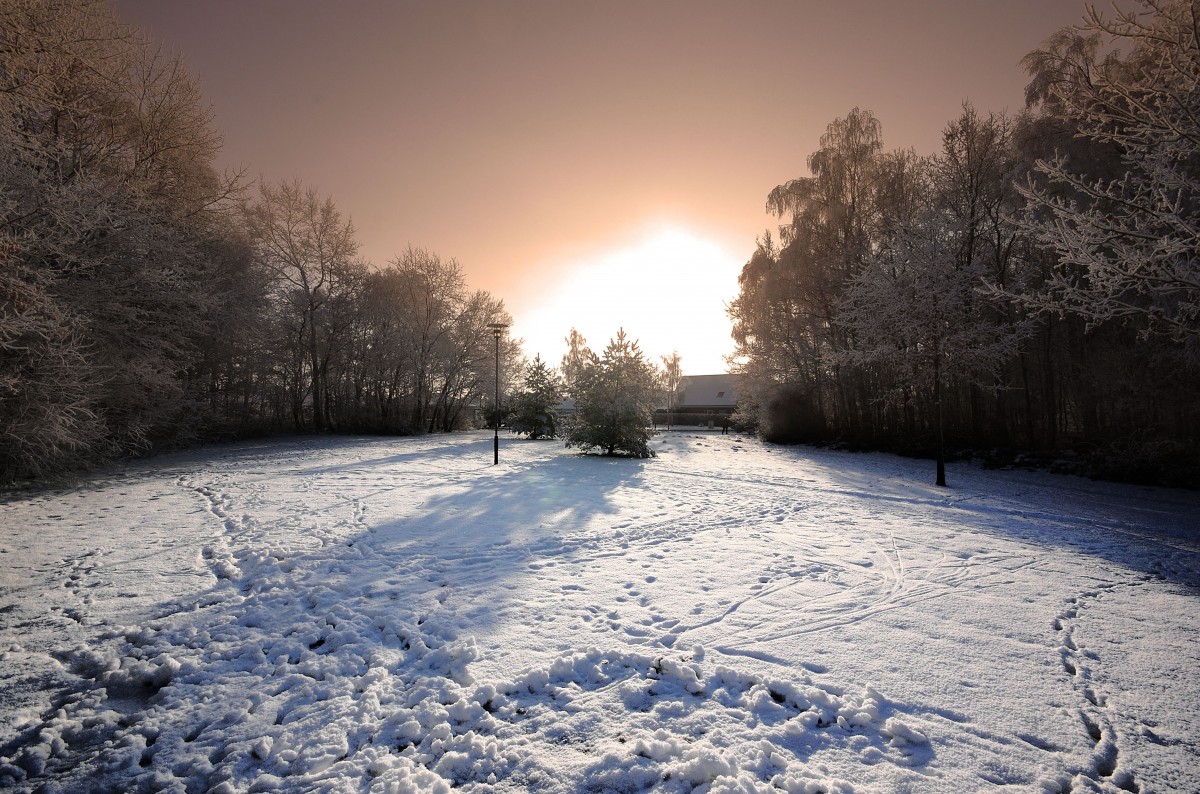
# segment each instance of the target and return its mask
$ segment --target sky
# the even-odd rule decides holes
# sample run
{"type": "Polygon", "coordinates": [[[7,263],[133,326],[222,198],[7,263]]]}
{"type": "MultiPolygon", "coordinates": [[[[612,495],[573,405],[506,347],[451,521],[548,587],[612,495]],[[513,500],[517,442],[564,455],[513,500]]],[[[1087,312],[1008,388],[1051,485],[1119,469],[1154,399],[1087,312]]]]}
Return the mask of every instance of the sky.
{"type": "Polygon", "coordinates": [[[363,258],[381,266],[413,244],[460,263],[471,286],[503,298],[528,354],[558,364],[573,326],[599,351],[621,327],[654,359],[678,350],[685,374],[721,373],[733,348],[725,307],[737,294],[737,276],[762,233],[779,225],[763,208],[768,194],[777,184],[808,174],[806,160],[829,123],[860,106],[882,121],[885,147],[936,152],[943,129],[968,99],[982,112],[1020,111],[1026,77],[1018,61],[1054,31],[1082,19],[1082,0],[887,0],[710,2],[706,0],[447,2],[272,0],[112,0],[121,21],[141,28],[196,73],[225,144],[217,164],[269,182],[298,179],[331,199],[354,222],[363,258]]]}

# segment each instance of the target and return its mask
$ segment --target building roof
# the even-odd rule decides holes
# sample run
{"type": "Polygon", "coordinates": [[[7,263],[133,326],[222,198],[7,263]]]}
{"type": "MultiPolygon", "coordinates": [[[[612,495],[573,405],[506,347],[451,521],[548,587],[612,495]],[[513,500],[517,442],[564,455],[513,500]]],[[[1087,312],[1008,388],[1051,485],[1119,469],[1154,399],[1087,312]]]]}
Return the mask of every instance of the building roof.
{"type": "Polygon", "coordinates": [[[693,375],[685,376],[681,385],[677,391],[675,406],[677,410],[685,410],[689,408],[736,408],[735,376],[727,374],[693,375]]]}
{"type": "MultiPolygon", "coordinates": [[[[685,376],[676,393],[675,410],[681,412],[690,409],[704,410],[721,409],[734,409],[736,405],[735,376],[728,374],[716,374],[714,375],[701,375],[685,376]]],[[[576,411],[575,399],[566,398],[557,407],[557,412],[564,414],[570,414],[576,411]]],[[[666,404],[660,404],[659,409],[666,409],[666,404]]]]}

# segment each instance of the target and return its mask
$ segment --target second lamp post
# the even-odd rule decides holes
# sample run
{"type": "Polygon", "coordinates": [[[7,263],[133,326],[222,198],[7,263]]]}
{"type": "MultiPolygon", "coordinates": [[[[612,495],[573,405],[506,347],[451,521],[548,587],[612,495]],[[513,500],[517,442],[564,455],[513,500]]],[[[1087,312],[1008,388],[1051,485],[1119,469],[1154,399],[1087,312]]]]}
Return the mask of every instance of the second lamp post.
{"type": "Polygon", "coordinates": [[[494,465],[498,465],[499,459],[499,428],[501,415],[500,404],[500,358],[499,354],[500,348],[500,340],[509,325],[502,323],[494,323],[489,325],[495,339],[495,391],[494,414],[494,465]]]}

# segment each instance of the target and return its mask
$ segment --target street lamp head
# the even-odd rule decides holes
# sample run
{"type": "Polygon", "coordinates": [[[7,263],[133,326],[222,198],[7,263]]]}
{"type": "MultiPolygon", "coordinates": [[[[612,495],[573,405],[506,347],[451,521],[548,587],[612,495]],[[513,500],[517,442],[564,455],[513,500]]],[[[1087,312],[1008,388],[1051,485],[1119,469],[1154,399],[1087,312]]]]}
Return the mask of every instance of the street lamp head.
{"type": "Polygon", "coordinates": [[[488,326],[494,336],[498,339],[502,336],[506,328],[509,327],[507,323],[493,323],[488,326]]]}

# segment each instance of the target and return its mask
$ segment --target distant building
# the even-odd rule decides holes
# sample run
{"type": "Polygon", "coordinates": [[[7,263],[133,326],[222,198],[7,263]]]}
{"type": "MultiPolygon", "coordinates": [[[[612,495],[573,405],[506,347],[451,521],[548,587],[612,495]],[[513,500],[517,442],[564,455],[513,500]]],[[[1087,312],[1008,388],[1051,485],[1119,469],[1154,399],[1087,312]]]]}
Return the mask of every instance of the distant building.
{"type": "Polygon", "coordinates": [[[694,414],[698,413],[725,416],[732,414],[736,407],[735,376],[727,373],[708,375],[686,375],[676,393],[674,404],[674,412],[694,414]]]}
{"type": "MultiPolygon", "coordinates": [[[[688,416],[693,424],[699,416],[705,417],[705,423],[710,423],[714,419],[731,415],[736,409],[735,375],[727,374],[685,376],[675,395],[673,412],[677,417],[688,416]]],[[[566,399],[555,408],[560,416],[570,416],[576,412],[576,405],[573,399],[566,399]]],[[[655,421],[660,422],[667,422],[667,404],[664,398],[655,412],[655,421]]]]}

